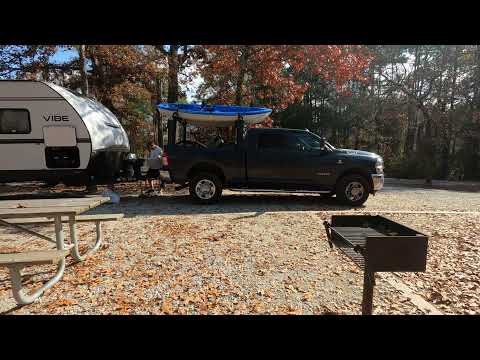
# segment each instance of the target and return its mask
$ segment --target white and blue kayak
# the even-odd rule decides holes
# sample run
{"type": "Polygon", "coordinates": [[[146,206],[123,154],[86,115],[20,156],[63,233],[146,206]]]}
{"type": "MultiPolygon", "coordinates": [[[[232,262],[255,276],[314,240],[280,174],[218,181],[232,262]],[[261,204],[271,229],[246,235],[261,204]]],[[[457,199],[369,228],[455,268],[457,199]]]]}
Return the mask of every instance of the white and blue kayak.
{"type": "Polygon", "coordinates": [[[159,113],[168,118],[172,117],[174,113],[177,113],[178,117],[194,125],[211,126],[230,126],[241,117],[246,124],[253,124],[261,122],[267,118],[271,114],[272,110],[267,108],[219,105],[182,104],[166,103],[157,105],[159,113]]]}

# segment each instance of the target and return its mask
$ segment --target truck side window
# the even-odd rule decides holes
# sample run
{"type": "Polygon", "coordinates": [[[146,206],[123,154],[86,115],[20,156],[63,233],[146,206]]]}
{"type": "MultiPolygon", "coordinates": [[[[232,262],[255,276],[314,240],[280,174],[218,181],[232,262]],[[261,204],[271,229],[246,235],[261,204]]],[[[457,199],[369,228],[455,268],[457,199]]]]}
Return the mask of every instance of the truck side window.
{"type": "Polygon", "coordinates": [[[298,147],[296,143],[293,138],[287,135],[281,134],[260,134],[258,141],[258,150],[262,151],[297,151],[298,147]]]}
{"type": "Polygon", "coordinates": [[[307,132],[303,132],[305,133],[300,133],[296,134],[297,138],[305,145],[310,149],[316,150],[320,150],[324,148],[324,146],[322,146],[321,139],[320,139],[313,135],[307,132]]]}
{"type": "Polygon", "coordinates": [[[29,111],[25,109],[0,109],[0,134],[27,134],[31,132],[30,118],[29,111]]]}

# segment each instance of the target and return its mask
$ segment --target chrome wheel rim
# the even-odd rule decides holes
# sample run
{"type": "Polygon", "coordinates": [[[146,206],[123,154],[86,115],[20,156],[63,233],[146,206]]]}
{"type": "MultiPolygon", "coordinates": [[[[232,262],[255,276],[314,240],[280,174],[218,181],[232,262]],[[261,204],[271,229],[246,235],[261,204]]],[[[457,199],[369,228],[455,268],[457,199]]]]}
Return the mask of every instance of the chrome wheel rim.
{"type": "Polygon", "coordinates": [[[360,182],[354,181],[355,182],[350,182],[347,186],[345,190],[345,195],[348,200],[354,202],[360,200],[363,196],[365,192],[365,188],[364,187],[360,182]]]}
{"type": "Polygon", "coordinates": [[[198,197],[204,200],[208,200],[212,198],[214,196],[216,188],[214,183],[210,180],[206,179],[202,179],[197,183],[195,187],[195,191],[198,197]]]}

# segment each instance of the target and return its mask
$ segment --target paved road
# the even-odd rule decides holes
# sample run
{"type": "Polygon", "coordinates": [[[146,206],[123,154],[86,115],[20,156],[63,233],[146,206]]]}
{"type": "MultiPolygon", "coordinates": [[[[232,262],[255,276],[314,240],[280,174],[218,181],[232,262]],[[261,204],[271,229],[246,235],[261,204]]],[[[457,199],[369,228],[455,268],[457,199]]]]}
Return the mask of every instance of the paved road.
{"type": "Polygon", "coordinates": [[[433,180],[431,185],[427,185],[424,180],[418,179],[407,179],[385,178],[385,185],[390,188],[394,188],[398,187],[433,189],[439,189],[461,191],[476,192],[480,192],[480,182],[470,182],[466,181],[462,182],[458,181],[433,180]]]}

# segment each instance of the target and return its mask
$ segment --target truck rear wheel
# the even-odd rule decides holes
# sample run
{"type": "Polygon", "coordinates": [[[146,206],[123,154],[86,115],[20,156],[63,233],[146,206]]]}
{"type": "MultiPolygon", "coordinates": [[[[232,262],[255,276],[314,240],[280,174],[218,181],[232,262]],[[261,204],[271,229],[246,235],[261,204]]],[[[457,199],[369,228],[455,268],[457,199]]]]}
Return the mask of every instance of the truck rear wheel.
{"type": "Polygon", "coordinates": [[[369,184],[363,176],[359,175],[347,175],[339,180],[337,187],[336,195],[340,202],[347,205],[354,206],[359,206],[363,204],[368,199],[369,195],[369,184]]]}
{"type": "Polygon", "coordinates": [[[205,204],[210,204],[214,203],[218,201],[221,195],[223,186],[221,181],[217,175],[209,173],[198,173],[193,176],[189,184],[189,192],[191,197],[196,203],[205,204]]]}

